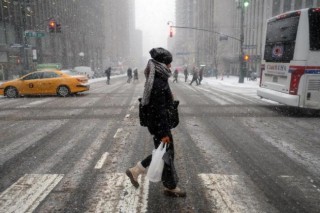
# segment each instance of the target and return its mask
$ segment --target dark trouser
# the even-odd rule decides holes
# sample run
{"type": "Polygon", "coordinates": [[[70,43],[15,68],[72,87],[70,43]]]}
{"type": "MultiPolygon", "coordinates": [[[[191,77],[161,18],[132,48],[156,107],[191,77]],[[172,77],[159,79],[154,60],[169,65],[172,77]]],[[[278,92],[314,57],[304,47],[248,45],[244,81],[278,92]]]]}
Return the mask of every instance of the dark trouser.
{"type": "Polygon", "coordinates": [[[199,83],[200,85],[203,78],[201,76],[199,79],[199,83]]]}
{"type": "MultiPolygon", "coordinates": [[[[166,188],[173,189],[177,186],[177,182],[174,180],[173,179],[169,180],[164,180],[162,179],[163,184],[166,188]]],[[[166,148],[167,153],[170,149],[171,150],[173,160],[174,158],[174,147],[173,140],[171,132],[170,133],[169,135],[170,141],[169,145],[167,145],[167,150],[166,148]]],[[[150,155],[145,158],[145,159],[141,161],[142,166],[145,168],[149,167],[150,164],[152,159],[152,155],[150,155]]],[[[155,137],[153,137],[155,149],[157,149],[161,142],[161,138],[156,135],[153,136],[155,137]]],[[[170,172],[170,168],[168,165],[164,164],[164,172],[169,170],[170,172]]]]}
{"type": "Polygon", "coordinates": [[[130,83],[132,78],[132,76],[129,76],[127,82],[128,83],[130,83]]]}
{"type": "Polygon", "coordinates": [[[193,78],[191,82],[190,83],[191,86],[194,81],[195,81],[198,86],[199,84],[198,79],[197,78],[193,78]]]}

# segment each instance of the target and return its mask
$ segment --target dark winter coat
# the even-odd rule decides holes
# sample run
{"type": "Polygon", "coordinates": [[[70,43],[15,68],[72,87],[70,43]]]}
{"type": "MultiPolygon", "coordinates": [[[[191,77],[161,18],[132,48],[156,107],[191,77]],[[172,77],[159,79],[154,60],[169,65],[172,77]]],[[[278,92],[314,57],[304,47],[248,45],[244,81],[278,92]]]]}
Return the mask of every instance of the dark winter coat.
{"type": "Polygon", "coordinates": [[[128,68],[127,72],[127,76],[130,77],[132,77],[132,69],[130,68],[128,68]]]}
{"type": "Polygon", "coordinates": [[[111,67],[109,67],[106,71],[105,69],[105,73],[107,77],[110,77],[111,73],[111,67]]]}
{"type": "Polygon", "coordinates": [[[168,121],[167,109],[171,106],[173,102],[173,98],[170,87],[169,86],[168,79],[164,77],[157,73],[155,75],[153,86],[151,91],[150,100],[148,106],[151,113],[150,113],[148,130],[152,135],[156,135],[160,138],[167,136],[170,134],[170,129],[168,121]]]}
{"type": "Polygon", "coordinates": [[[178,70],[175,70],[174,73],[174,78],[178,78],[178,70]]]}

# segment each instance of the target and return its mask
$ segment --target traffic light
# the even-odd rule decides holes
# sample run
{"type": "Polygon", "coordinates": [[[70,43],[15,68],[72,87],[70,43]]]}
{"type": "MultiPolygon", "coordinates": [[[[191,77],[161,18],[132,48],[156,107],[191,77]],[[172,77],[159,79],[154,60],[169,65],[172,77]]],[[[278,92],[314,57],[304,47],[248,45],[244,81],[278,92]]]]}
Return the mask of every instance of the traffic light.
{"type": "Polygon", "coordinates": [[[51,19],[49,22],[48,26],[50,34],[51,33],[61,33],[61,24],[56,22],[54,19],[51,19]]]}
{"type": "Polygon", "coordinates": [[[249,0],[244,0],[243,5],[244,7],[248,7],[249,5],[249,0]]]}
{"type": "Polygon", "coordinates": [[[49,32],[51,33],[55,33],[56,31],[57,24],[55,20],[51,19],[49,22],[48,26],[49,28],[49,32]]]}
{"type": "Polygon", "coordinates": [[[248,62],[250,60],[250,56],[246,54],[243,56],[243,60],[246,62],[248,62]]]}
{"type": "Polygon", "coordinates": [[[173,37],[173,28],[174,27],[170,26],[170,37],[173,37]]]}

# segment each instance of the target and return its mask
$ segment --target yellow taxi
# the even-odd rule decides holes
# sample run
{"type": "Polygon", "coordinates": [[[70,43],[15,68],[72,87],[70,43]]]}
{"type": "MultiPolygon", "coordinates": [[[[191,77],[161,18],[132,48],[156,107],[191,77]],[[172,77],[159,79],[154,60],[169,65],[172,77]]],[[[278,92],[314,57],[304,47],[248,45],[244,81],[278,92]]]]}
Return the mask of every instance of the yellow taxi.
{"type": "Polygon", "coordinates": [[[56,95],[64,97],[74,93],[83,92],[89,90],[90,86],[88,83],[88,77],[80,75],[76,76],[72,76],[59,70],[42,70],[33,72],[32,72],[20,78],[2,83],[0,86],[0,95],[3,95],[9,98],[15,98],[21,95],[56,95]]]}

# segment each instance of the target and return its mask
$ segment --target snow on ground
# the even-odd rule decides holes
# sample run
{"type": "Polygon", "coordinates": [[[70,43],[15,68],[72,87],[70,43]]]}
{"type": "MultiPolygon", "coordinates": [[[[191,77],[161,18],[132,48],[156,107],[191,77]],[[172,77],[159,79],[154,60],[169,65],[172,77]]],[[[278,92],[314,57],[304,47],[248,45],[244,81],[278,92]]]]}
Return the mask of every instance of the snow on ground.
{"type": "MultiPolygon", "coordinates": [[[[107,81],[107,77],[103,77],[99,78],[89,79],[89,84],[102,81],[107,81]]],[[[113,80],[111,79],[123,77],[127,75],[125,74],[121,74],[123,75],[115,75],[110,77],[111,81],[113,80]]]]}
{"type": "Polygon", "coordinates": [[[250,91],[248,90],[255,91],[259,88],[259,81],[261,80],[257,79],[256,81],[250,81],[245,78],[244,81],[244,83],[239,83],[239,77],[237,76],[230,76],[228,77],[221,77],[217,78],[213,77],[204,78],[202,81],[202,85],[206,85],[211,86],[217,88],[222,88],[220,89],[236,92],[243,93],[244,91],[245,90],[250,91]]]}

